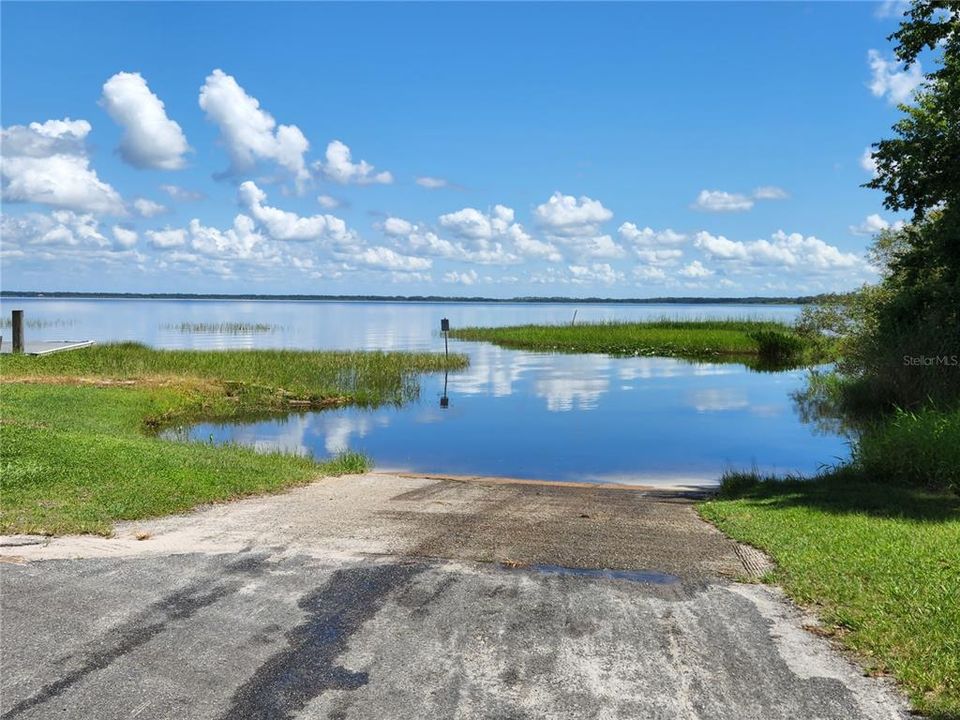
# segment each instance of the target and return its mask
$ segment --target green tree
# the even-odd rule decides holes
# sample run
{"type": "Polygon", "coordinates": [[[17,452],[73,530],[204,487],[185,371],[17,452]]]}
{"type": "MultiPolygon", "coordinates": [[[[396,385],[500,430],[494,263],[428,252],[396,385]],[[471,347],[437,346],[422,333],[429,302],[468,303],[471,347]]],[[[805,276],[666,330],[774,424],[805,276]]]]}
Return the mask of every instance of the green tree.
{"type": "Polygon", "coordinates": [[[880,284],[864,289],[856,298],[811,312],[805,320],[842,333],[842,357],[837,369],[852,382],[845,383],[847,400],[860,407],[863,403],[909,407],[953,404],[960,396],[960,368],[950,365],[950,358],[960,355],[960,2],[915,0],[896,33],[891,34],[897,57],[908,67],[920,61],[922,53],[930,52],[935,70],[926,74],[911,103],[899,106],[904,116],[892,127],[894,136],[873,145],[877,174],[866,186],[883,191],[886,209],[912,211],[912,222],[902,229],[883,231],[874,241],[870,259],[882,271],[880,284]]]}

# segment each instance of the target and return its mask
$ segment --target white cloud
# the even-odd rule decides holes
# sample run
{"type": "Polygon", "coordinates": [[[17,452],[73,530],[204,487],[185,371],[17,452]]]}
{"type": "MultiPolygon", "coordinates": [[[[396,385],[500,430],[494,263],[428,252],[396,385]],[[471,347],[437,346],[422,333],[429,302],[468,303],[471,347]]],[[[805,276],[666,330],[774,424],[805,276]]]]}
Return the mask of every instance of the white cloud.
{"type": "Polygon", "coordinates": [[[85,120],[73,120],[66,118],[62,120],[49,120],[43,123],[33,122],[29,126],[15,125],[2,129],[2,146],[3,156],[21,156],[39,158],[46,158],[57,154],[82,155],[86,152],[84,142],[93,127],[85,120]]]}
{"type": "Polygon", "coordinates": [[[810,273],[867,269],[864,261],[854,253],[845,253],[817,238],[796,233],[788,234],[778,230],[769,240],[762,239],[750,242],[732,241],[723,236],[714,236],[706,232],[699,232],[694,244],[712,258],[733,263],[734,268],[742,272],[749,272],[765,266],[786,270],[810,273]]]}
{"type": "Polygon", "coordinates": [[[635,278],[638,280],[653,282],[659,282],[666,279],[666,274],[664,270],[658,267],[640,266],[635,266],[632,272],[635,278]]]}
{"type": "Polygon", "coordinates": [[[444,274],[443,278],[444,282],[451,283],[461,284],[469,286],[474,284],[478,281],[479,277],[475,270],[471,269],[463,272],[452,271],[444,274]]]}
{"type": "Polygon", "coordinates": [[[292,174],[300,186],[310,177],[303,158],[310,144],[296,125],[278,125],[272,116],[260,107],[259,101],[247,94],[232,76],[217,68],[206,79],[199,96],[199,104],[209,119],[218,125],[222,138],[231,157],[233,172],[251,169],[258,161],[272,161],[292,174]]]}
{"type": "Polygon", "coordinates": [[[112,228],[113,235],[116,242],[120,247],[127,248],[131,248],[136,244],[138,237],[137,231],[117,225],[112,228]]]}
{"type": "Polygon", "coordinates": [[[379,184],[389,184],[393,182],[393,176],[389,171],[376,172],[374,167],[362,159],[359,163],[352,163],[351,150],[347,145],[337,139],[328,144],[325,155],[327,162],[318,162],[313,166],[328,179],[341,184],[356,184],[360,185],[379,184]]]}
{"type": "Polygon", "coordinates": [[[132,203],[133,208],[137,214],[145,218],[151,218],[164,213],[169,209],[163,205],[145,198],[137,198],[132,203]]]}
{"type": "Polygon", "coordinates": [[[377,246],[367,248],[356,254],[350,255],[349,260],[374,268],[399,271],[412,272],[431,269],[432,261],[428,258],[424,258],[402,255],[389,248],[377,246]]]}
{"type": "Polygon", "coordinates": [[[866,148],[860,158],[860,166],[866,171],[870,173],[876,178],[878,167],[871,148],[866,148]]]}
{"type": "Polygon", "coordinates": [[[155,248],[162,249],[167,249],[185,246],[187,239],[187,232],[183,229],[167,229],[163,230],[149,230],[144,233],[149,241],[155,248]]]}
{"type": "Polygon", "coordinates": [[[787,199],[790,195],[783,189],[776,186],[762,186],[755,189],[753,193],[753,198],[760,200],[776,200],[787,199]]]}
{"type": "Polygon", "coordinates": [[[849,229],[852,234],[859,235],[874,235],[884,230],[891,229],[898,230],[905,226],[905,221],[899,220],[892,224],[883,218],[878,214],[871,214],[866,217],[863,222],[857,225],[851,225],[849,229]]]}
{"type": "Polygon", "coordinates": [[[438,220],[440,225],[458,238],[468,242],[468,247],[461,246],[463,259],[478,261],[483,257],[489,257],[492,265],[492,260],[514,262],[520,261],[517,255],[557,262],[562,260],[562,256],[554,244],[533,238],[519,223],[514,222],[515,214],[514,209],[498,204],[488,214],[474,208],[464,208],[458,211],[441,215],[438,220]]]}
{"type": "Polygon", "coordinates": [[[325,209],[331,210],[339,207],[341,203],[338,199],[332,196],[324,194],[322,194],[316,197],[319,205],[325,209]]]}
{"type": "Polygon", "coordinates": [[[868,53],[868,61],[873,75],[868,86],[875,97],[886,97],[889,103],[894,104],[906,103],[912,99],[914,92],[923,81],[922,67],[919,61],[905,69],[895,60],[886,60],[879,51],[871,49],[868,53]]]}
{"type": "Polygon", "coordinates": [[[182,168],[185,164],[184,156],[190,149],[180,125],[167,116],[164,104],[149,88],[143,77],[138,73],[120,72],[111,77],[104,85],[101,103],[112,119],[125,130],[119,147],[121,156],[134,167],[173,170],[182,168]]]}
{"type": "Polygon", "coordinates": [[[555,234],[580,236],[581,235],[598,234],[600,225],[613,217],[613,213],[598,201],[585,196],[578,198],[557,191],[546,202],[536,207],[535,214],[539,223],[555,234]]]}
{"type": "Polygon", "coordinates": [[[428,189],[438,189],[447,187],[449,185],[448,181],[442,178],[439,178],[427,176],[422,176],[415,179],[416,184],[428,189]]]}
{"type": "Polygon", "coordinates": [[[390,216],[386,219],[382,225],[384,233],[393,237],[400,237],[409,235],[415,231],[416,226],[404,219],[390,216]]]}
{"type": "Polygon", "coordinates": [[[640,246],[649,246],[676,245],[687,241],[687,236],[668,228],[661,231],[656,231],[649,227],[639,229],[635,223],[625,222],[617,230],[622,239],[640,246]]]}
{"type": "Polygon", "coordinates": [[[588,265],[585,261],[592,259],[613,259],[625,257],[626,251],[607,234],[602,234],[601,225],[613,217],[613,213],[598,201],[585,196],[575,197],[556,192],[547,201],[535,208],[535,215],[539,224],[543,227],[548,241],[566,246],[584,267],[588,265]]]}
{"type": "Polygon", "coordinates": [[[78,213],[68,210],[56,210],[48,214],[34,213],[14,217],[4,213],[2,217],[2,236],[4,245],[62,246],[107,248],[112,244],[100,231],[98,222],[95,216],[89,213],[78,213]]]}
{"type": "Polygon", "coordinates": [[[702,190],[692,206],[695,209],[710,212],[733,212],[749,210],[754,206],[754,200],[744,195],[716,190],[702,190]]]}
{"type": "Polygon", "coordinates": [[[571,282],[578,284],[590,284],[599,282],[604,284],[611,285],[624,280],[624,274],[616,270],[608,263],[595,263],[588,265],[569,265],[568,269],[571,275],[571,282]]]}
{"type": "Polygon", "coordinates": [[[263,258],[266,238],[255,230],[254,220],[245,214],[238,214],[235,218],[232,227],[225,232],[213,227],[203,226],[198,219],[191,220],[189,224],[190,244],[193,249],[204,254],[221,258],[229,258],[247,260],[263,258]]]}
{"type": "Polygon", "coordinates": [[[265,228],[270,237],[276,240],[291,241],[319,241],[328,240],[340,245],[354,245],[359,241],[355,233],[349,230],[344,220],[328,214],[308,216],[300,216],[295,213],[264,205],[266,194],[251,181],[245,181],[239,186],[238,194],[241,205],[247,209],[252,217],[265,228]]]}
{"type": "Polygon", "coordinates": [[[697,233],[694,245],[703,250],[712,257],[724,259],[748,259],[748,253],[744,243],[737,241],[732,241],[723,236],[715,236],[705,231],[702,231],[697,233]]]}
{"type": "Polygon", "coordinates": [[[199,201],[205,198],[203,193],[189,190],[179,186],[171,184],[162,184],[159,188],[173,199],[178,201],[185,202],[199,201]]]}
{"type": "Polygon", "coordinates": [[[3,162],[0,170],[3,180],[2,198],[8,202],[32,202],[89,213],[124,215],[126,211],[119,193],[110,185],[100,179],[95,171],[90,168],[84,141],[92,127],[84,120],[72,120],[68,118],[21,126],[13,126],[3,129],[0,144],[3,162]]]}
{"type": "Polygon", "coordinates": [[[698,260],[695,260],[678,271],[678,274],[684,277],[695,279],[700,279],[715,275],[714,271],[707,268],[698,260]]]}
{"type": "Polygon", "coordinates": [[[683,257],[683,252],[678,249],[654,249],[636,248],[635,253],[639,259],[649,265],[664,266],[676,264],[683,257]]]}

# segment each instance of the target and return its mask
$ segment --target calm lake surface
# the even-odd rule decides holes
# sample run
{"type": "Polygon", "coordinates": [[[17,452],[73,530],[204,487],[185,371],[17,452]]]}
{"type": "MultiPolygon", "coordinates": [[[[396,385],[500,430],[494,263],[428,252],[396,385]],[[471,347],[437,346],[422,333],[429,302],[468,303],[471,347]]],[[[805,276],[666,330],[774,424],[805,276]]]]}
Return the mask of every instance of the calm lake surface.
{"type": "MultiPolygon", "coordinates": [[[[176,436],[206,441],[233,442],[324,457],[348,448],[371,455],[378,469],[579,481],[666,484],[714,484],[725,469],[812,473],[849,455],[846,439],[803,422],[791,394],[804,387],[807,370],[760,374],[734,364],[691,363],[665,358],[618,358],[605,356],[531,353],[451,340],[450,350],[469,354],[472,366],[463,372],[422,377],[420,399],[401,408],[345,409],[291,414],[274,420],[232,425],[204,424],[181,430],[176,436]]],[[[576,309],[578,321],[745,317],[790,320],[800,311],[797,306],[525,304],[18,299],[4,298],[0,310],[6,319],[13,308],[24,309],[29,339],[110,341],[135,340],[160,348],[279,348],[443,351],[440,318],[448,316],[453,326],[570,322],[576,309]],[[255,332],[229,332],[222,328],[184,331],[182,324],[244,323],[264,325],[255,332]]]]}

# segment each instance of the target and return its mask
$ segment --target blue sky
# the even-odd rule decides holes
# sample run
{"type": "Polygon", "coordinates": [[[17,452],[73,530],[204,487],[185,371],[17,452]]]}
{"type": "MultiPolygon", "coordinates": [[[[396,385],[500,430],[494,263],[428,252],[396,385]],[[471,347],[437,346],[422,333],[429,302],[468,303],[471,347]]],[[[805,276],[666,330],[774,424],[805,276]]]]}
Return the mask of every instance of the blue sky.
{"type": "Polygon", "coordinates": [[[849,289],[875,277],[862,256],[873,231],[899,219],[883,211],[879,193],[859,187],[872,176],[863,152],[888,131],[920,77],[895,65],[886,36],[896,28],[899,3],[379,4],[277,3],[2,3],[3,246],[2,283],[5,289],[55,290],[605,296],[801,294],[849,289]]]}

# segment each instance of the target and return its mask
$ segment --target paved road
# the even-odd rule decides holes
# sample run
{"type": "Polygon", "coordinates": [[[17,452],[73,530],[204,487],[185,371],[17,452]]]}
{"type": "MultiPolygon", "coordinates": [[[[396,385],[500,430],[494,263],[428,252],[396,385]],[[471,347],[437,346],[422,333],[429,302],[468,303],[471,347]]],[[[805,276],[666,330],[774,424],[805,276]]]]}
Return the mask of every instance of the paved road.
{"type": "Polygon", "coordinates": [[[696,517],[688,499],[655,492],[494,482],[459,482],[372,474],[317,483],[286,494],[217,506],[184,516],[120,527],[116,538],[63,538],[44,544],[6,544],[2,569],[2,718],[586,718],[905,718],[905,706],[886,681],[864,678],[855,666],[801,626],[809,621],[770,588],[732,581],[744,571],[735,544],[696,517]]]}

